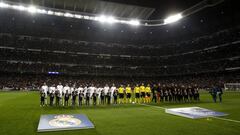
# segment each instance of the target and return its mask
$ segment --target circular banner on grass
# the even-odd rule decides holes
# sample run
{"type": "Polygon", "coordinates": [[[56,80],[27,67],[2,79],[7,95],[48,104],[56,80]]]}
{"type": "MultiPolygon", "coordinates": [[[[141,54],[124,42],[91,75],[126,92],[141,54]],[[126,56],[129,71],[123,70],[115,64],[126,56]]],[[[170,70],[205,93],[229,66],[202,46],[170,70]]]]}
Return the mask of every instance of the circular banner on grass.
{"type": "Polygon", "coordinates": [[[54,117],[55,118],[49,121],[49,125],[55,127],[66,127],[77,126],[81,124],[81,120],[80,120],[76,118],[73,117],[75,116],[69,115],[58,115],[54,117]]]}

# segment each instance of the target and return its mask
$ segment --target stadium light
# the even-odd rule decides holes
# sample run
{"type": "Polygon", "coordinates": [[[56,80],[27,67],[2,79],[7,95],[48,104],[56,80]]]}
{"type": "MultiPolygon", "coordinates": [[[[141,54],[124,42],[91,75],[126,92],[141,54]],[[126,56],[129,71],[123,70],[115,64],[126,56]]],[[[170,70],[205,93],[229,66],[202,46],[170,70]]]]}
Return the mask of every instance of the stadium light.
{"type": "Polygon", "coordinates": [[[11,5],[1,2],[0,2],[0,7],[3,8],[7,8],[11,5]]]}
{"type": "Polygon", "coordinates": [[[28,12],[32,13],[36,13],[37,12],[37,8],[33,6],[29,6],[27,9],[28,12]]]}
{"type": "Polygon", "coordinates": [[[74,17],[74,15],[70,13],[65,13],[64,16],[67,17],[74,17]]]}
{"type": "Polygon", "coordinates": [[[37,9],[37,13],[42,14],[47,14],[47,11],[43,9],[37,9]]]}
{"type": "Polygon", "coordinates": [[[49,10],[47,12],[48,15],[53,15],[55,13],[53,11],[49,10]]]}
{"type": "Polygon", "coordinates": [[[118,18],[116,18],[112,16],[107,16],[103,15],[99,16],[92,16],[77,14],[72,13],[63,11],[59,11],[49,10],[40,7],[36,7],[32,5],[26,5],[10,4],[2,2],[0,2],[0,8],[7,8],[21,11],[25,11],[31,13],[45,14],[50,15],[74,18],[79,19],[92,20],[101,22],[110,24],[115,23],[120,23],[124,24],[135,25],[136,26],[141,25],[140,21],[136,20],[129,20],[118,18]]]}
{"type": "Polygon", "coordinates": [[[183,15],[182,17],[182,13],[181,15],[180,13],[175,15],[170,16],[165,19],[164,20],[164,24],[174,23],[175,22],[181,19],[182,19],[183,15]]]}
{"type": "Polygon", "coordinates": [[[81,15],[75,14],[74,17],[80,19],[84,17],[81,15]]]}
{"type": "Polygon", "coordinates": [[[105,22],[107,20],[106,16],[103,15],[99,17],[96,17],[96,20],[101,22],[105,22]]]}
{"type": "Polygon", "coordinates": [[[137,20],[130,20],[128,23],[132,25],[138,26],[139,24],[140,26],[140,22],[137,20]]]}
{"type": "Polygon", "coordinates": [[[54,15],[59,16],[63,16],[65,14],[61,12],[54,12],[54,15]]]}
{"type": "Polygon", "coordinates": [[[96,16],[94,20],[101,22],[112,23],[118,22],[117,21],[114,17],[110,16],[100,15],[102,16],[97,17],[96,16]]]}
{"type": "Polygon", "coordinates": [[[109,23],[115,23],[116,21],[116,19],[114,17],[110,16],[108,17],[106,22],[109,23]]]}
{"type": "Polygon", "coordinates": [[[26,10],[27,9],[23,6],[19,5],[13,5],[12,8],[15,9],[22,11],[26,10]]]}
{"type": "Polygon", "coordinates": [[[84,15],[83,18],[87,20],[91,19],[90,18],[90,16],[84,15]]]}

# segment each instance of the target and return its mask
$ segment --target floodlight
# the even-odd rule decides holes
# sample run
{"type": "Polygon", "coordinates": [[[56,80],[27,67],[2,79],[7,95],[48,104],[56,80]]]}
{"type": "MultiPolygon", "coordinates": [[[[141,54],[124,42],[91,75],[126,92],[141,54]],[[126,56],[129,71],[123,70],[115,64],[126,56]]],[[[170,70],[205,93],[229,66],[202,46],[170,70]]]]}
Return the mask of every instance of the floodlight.
{"type": "Polygon", "coordinates": [[[136,25],[134,26],[140,25],[140,22],[137,20],[130,20],[128,23],[132,25],[136,25]]]}
{"type": "Polygon", "coordinates": [[[19,5],[13,5],[12,8],[15,9],[22,11],[27,9],[23,6],[19,5]]]}
{"type": "Polygon", "coordinates": [[[114,23],[118,23],[134,25],[140,25],[140,21],[138,20],[134,20],[118,19],[112,16],[101,15],[101,16],[93,16],[69,13],[68,12],[60,11],[49,10],[42,8],[38,8],[32,5],[26,6],[10,4],[2,2],[0,2],[0,8],[7,8],[21,11],[25,11],[31,13],[45,14],[50,15],[58,16],[69,17],[79,19],[89,20],[93,20],[97,21],[111,24],[114,23]]]}
{"type": "Polygon", "coordinates": [[[107,18],[106,22],[109,23],[115,23],[116,21],[116,19],[114,17],[111,16],[107,17],[107,18]]]}
{"type": "Polygon", "coordinates": [[[114,23],[118,21],[114,18],[115,17],[102,15],[98,17],[95,17],[95,20],[102,22],[110,23],[114,23]]]}
{"type": "Polygon", "coordinates": [[[74,17],[74,15],[70,13],[65,13],[64,16],[67,17],[74,17]]]}
{"type": "Polygon", "coordinates": [[[179,20],[183,17],[182,14],[179,13],[179,14],[174,15],[170,16],[165,19],[164,20],[164,24],[167,24],[175,22],[179,20]]]}
{"type": "Polygon", "coordinates": [[[47,14],[47,11],[43,9],[37,9],[37,13],[43,14],[47,14]]]}
{"type": "Polygon", "coordinates": [[[0,2],[0,7],[3,8],[7,8],[11,5],[1,2],[0,2]]]}
{"type": "Polygon", "coordinates": [[[59,16],[63,16],[65,14],[61,12],[54,12],[54,15],[59,16]]]}
{"type": "Polygon", "coordinates": [[[85,16],[87,15],[83,16],[84,19],[89,20],[90,16],[85,16]]]}
{"type": "Polygon", "coordinates": [[[53,11],[49,10],[47,12],[48,15],[53,15],[55,13],[53,11]]]}
{"type": "Polygon", "coordinates": [[[101,22],[106,22],[107,18],[106,16],[102,15],[99,17],[97,17],[97,20],[101,22]]]}
{"type": "Polygon", "coordinates": [[[79,19],[83,17],[82,15],[75,14],[74,17],[79,19]]]}
{"type": "Polygon", "coordinates": [[[29,6],[27,9],[28,12],[32,13],[36,13],[37,12],[37,8],[33,6],[29,6]]]}

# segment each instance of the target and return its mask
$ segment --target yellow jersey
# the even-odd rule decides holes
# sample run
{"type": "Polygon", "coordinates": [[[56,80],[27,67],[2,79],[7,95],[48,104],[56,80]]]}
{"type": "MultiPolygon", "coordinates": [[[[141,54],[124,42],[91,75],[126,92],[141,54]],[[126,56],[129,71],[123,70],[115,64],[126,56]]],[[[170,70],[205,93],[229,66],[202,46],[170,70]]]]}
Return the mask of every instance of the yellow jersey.
{"type": "Polygon", "coordinates": [[[145,92],[147,93],[151,93],[151,89],[148,85],[146,88],[145,86],[145,92]]]}
{"type": "Polygon", "coordinates": [[[131,88],[132,87],[126,87],[126,93],[132,93],[131,88]]]}
{"type": "Polygon", "coordinates": [[[124,88],[123,87],[119,87],[118,89],[118,93],[124,93],[124,88]]]}
{"type": "Polygon", "coordinates": [[[145,86],[140,86],[140,92],[144,92],[145,94],[145,86]]]}
{"type": "Polygon", "coordinates": [[[134,90],[135,93],[140,93],[140,88],[139,87],[135,87],[134,90]]]}

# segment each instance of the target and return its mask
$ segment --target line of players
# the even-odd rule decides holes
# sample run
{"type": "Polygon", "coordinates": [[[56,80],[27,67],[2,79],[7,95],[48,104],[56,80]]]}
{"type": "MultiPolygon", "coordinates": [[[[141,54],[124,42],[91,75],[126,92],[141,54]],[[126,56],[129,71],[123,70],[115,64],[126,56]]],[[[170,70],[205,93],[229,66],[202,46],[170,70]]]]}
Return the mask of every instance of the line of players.
{"type": "Polygon", "coordinates": [[[110,88],[107,84],[103,87],[95,87],[93,84],[89,86],[84,86],[80,85],[77,88],[75,84],[70,87],[67,83],[64,87],[60,82],[56,87],[54,84],[49,87],[44,83],[40,90],[40,106],[48,105],[48,100],[50,106],[56,105],[57,106],[69,106],[71,101],[71,106],[77,106],[75,105],[81,106],[84,104],[88,106],[91,104],[94,105],[103,104],[101,105],[108,104],[112,104],[135,103],[148,103],[153,102],[157,103],[162,102],[182,102],[199,101],[199,95],[198,88],[191,86],[185,87],[184,85],[178,86],[174,84],[170,86],[163,85],[159,84],[158,85],[154,84],[152,88],[149,83],[146,87],[143,83],[139,86],[138,84],[132,89],[129,84],[125,88],[122,84],[118,88],[113,84],[110,88]]]}

